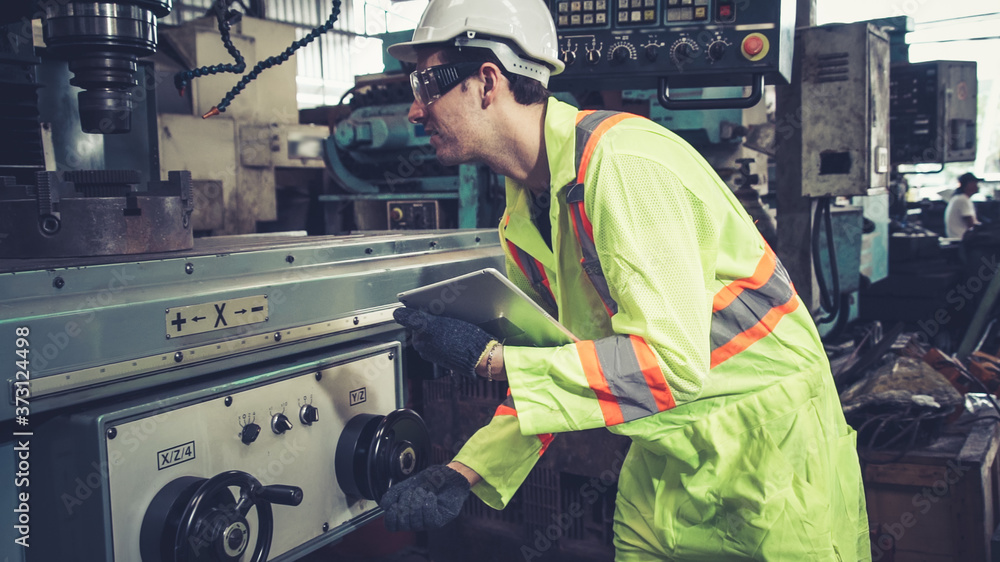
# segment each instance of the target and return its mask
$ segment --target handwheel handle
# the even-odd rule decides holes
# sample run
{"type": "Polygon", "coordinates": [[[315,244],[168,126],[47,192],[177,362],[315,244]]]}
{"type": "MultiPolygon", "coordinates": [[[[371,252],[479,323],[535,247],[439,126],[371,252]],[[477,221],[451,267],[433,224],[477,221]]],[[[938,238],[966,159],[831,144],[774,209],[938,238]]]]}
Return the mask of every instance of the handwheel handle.
{"type": "Polygon", "coordinates": [[[255,498],[274,504],[293,506],[297,506],[302,502],[303,496],[302,489],[296,486],[284,485],[271,485],[263,486],[255,491],[255,498]]]}

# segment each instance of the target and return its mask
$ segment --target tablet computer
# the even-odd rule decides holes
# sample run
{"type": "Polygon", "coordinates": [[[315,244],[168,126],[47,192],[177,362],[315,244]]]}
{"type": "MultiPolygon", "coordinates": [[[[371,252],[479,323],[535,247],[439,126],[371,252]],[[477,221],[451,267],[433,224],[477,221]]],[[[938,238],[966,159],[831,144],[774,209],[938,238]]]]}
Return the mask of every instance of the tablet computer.
{"type": "Polygon", "coordinates": [[[512,345],[545,347],[572,343],[579,340],[575,336],[496,269],[488,268],[397,294],[397,298],[406,306],[465,321],[480,327],[503,343],[512,345]]]}

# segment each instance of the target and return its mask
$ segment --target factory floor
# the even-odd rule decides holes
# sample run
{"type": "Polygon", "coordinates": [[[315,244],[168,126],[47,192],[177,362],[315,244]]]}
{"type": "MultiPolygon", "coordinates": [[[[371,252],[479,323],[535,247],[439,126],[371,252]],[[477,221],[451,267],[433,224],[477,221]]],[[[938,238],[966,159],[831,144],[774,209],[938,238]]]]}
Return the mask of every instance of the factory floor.
{"type": "Polygon", "coordinates": [[[382,519],[379,518],[345,536],[340,542],[320,549],[298,560],[298,562],[430,562],[431,558],[426,548],[418,545],[417,535],[413,533],[391,533],[385,529],[382,519]]]}
{"type": "Polygon", "coordinates": [[[419,547],[406,547],[401,550],[392,554],[380,555],[365,555],[359,554],[352,556],[347,556],[337,553],[336,548],[322,549],[298,560],[301,562],[430,562],[431,558],[426,549],[419,547]]]}

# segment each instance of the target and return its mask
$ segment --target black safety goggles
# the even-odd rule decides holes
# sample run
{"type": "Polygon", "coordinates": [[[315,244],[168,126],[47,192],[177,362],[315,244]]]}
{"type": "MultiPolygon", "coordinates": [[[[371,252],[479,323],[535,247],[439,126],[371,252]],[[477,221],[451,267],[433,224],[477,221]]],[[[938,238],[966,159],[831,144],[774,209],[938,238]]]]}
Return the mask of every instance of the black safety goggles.
{"type": "Polygon", "coordinates": [[[428,106],[451,90],[460,83],[477,72],[483,63],[479,62],[461,62],[434,66],[421,70],[413,71],[410,75],[410,81],[415,99],[423,105],[428,106]]]}

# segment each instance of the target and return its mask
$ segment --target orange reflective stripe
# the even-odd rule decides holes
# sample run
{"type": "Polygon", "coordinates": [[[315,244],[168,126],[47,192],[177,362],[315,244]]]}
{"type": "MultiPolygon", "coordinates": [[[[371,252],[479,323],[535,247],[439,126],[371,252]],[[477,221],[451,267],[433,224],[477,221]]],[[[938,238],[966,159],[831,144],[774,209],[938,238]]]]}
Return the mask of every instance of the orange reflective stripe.
{"type": "MultiPolygon", "coordinates": [[[[517,411],[513,406],[513,400],[510,389],[508,387],[507,397],[503,403],[498,407],[493,417],[500,416],[509,416],[518,417],[517,411]]],[[[539,452],[539,456],[543,455],[554,438],[554,434],[548,433],[546,434],[540,434],[536,435],[541,444],[539,452]]]]}
{"type": "Polygon", "coordinates": [[[541,448],[539,451],[539,456],[543,455],[554,438],[554,434],[548,433],[550,434],[541,434],[537,435],[537,436],[541,443],[541,448]]]}
{"type": "Polygon", "coordinates": [[[512,416],[517,417],[517,413],[514,408],[507,405],[503,403],[499,405],[494,415],[497,416],[508,415],[512,416]]]}
{"type": "Polygon", "coordinates": [[[584,204],[583,202],[579,202],[579,208],[581,221],[583,225],[584,230],[589,239],[592,241],[594,240],[593,227],[585,211],[584,204]]]}
{"type": "Polygon", "coordinates": [[[583,118],[595,112],[595,110],[582,110],[577,113],[576,119],[575,121],[576,125],[579,125],[583,118]]]}
{"type": "Polygon", "coordinates": [[[548,278],[543,265],[539,260],[533,259],[536,268],[541,278],[542,283],[552,297],[554,302],[554,294],[552,291],[549,278],[548,278]]]}
{"type": "Polygon", "coordinates": [[[676,403],[658,363],[655,353],[644,339],[635,335],[630,335],[631,342],[642,373],[660,411],[675,407],[676,403]]]}
{"type": "Polygon", "coordinates": [[[760,260],[752,276],[736,280],[732,282],[718,292],[713,299],[713,312],[717,312],[725,308],[730,304],[745,290],[759,289],[769,280],[774,273],[776,264],[776,256],[769,246],[766,246],[764,254],[760,260]]]}
{"type": "MultiPolygon", "coordinates": [[[[612,127],[618,123],[626,119],[639,117],[635,115],[626,113],[619,113],[607,118],[598,125],[588,139],[581,158],[578,173],[577,182],[583,184],[589,160],[597,144],[603,135],[612,127]]],[[[578,120],[581,119],[578,115],[578,120]]]]}
{"type": "Polygon", "coordinates": [[[610,426],[622,423],[624,418],[617,400],[611,391],[603,373],[598,356],[594,341],[586,340],[575,343],[576,348],[581,361],[582,366],[590,387],[597,397],[606,425],[610,426]]]}
{"type": "Polygon", "coordinates": [[[783,316],[796,310],[798,305],[798,300],[793,292],[791,299],[783,305],[773,308],[756,324],[735,337],[725,344],[712,351],[710,361],[711,369],[746,349],[754,343],[770,334],[783,316]]]}

